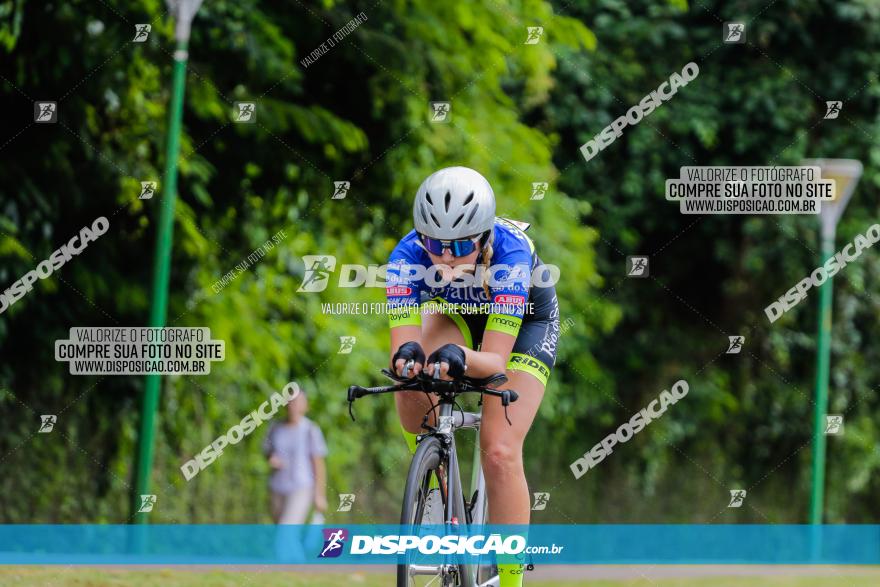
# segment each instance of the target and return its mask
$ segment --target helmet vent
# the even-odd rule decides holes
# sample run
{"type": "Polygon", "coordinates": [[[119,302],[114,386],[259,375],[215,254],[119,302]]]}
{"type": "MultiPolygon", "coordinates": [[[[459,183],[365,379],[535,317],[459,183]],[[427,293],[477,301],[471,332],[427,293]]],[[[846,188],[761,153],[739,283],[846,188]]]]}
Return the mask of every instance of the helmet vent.
{"type": "Polygon", "coordinates": [[[437,228],[442,228],[440,223],[434,215],[435,214],[431,213],[430,216],[434,223],[437,228]]]}
{"type": "Polygon", "coordinates": [[[461,222],[464,217],[464,213],[462,213],[453,224],[452,227],[453,228],[457,227],[457,225],[461,222]]]}
{"type": "Polygon", "coordinates": [[[462,205],[465,206],[471,202],[473,200],[474,196],[474,192],[471,192],[466,198],[462,205]]]}
{"type": "Polygon", "coordinates": [[[424,204],[422,203],[419,207],[419,211],[421,215],[423,221],[427,224],[428,220],[424,204]]]}
{"type": "Polygon", "coordinates": [[[425,194],[425,197],[428,203],[432,206],[434,205],[433,201],[432,201],[429,193],[427,191],[425,194]]]}
{"type": "Polygon", "coordinates": [[[479,203],[476,203],[473,208],[466,221],[468,224],[471,223],[479,208],[479,203]]]}
{"type": "Polygon", "coordinates": [[[448,214],[451,201],[451,193],[447,190],[445,197],[445,210],[448,214]]]}

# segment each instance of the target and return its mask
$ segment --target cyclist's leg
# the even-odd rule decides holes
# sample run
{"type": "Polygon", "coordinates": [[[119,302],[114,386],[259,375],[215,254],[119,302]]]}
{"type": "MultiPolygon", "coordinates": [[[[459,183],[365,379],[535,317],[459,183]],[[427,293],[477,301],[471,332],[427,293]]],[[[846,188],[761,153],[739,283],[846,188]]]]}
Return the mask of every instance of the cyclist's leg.
{"type": "Polygon", "coordinates": [[[486,481],[489,504],[489,524],[529,524],[531,502],[523,466],[522,452],[524,441],[541,403],[545,388],[544,384],[531,374],[522,371],[507,369],[508,382],[501,389],[509,388],[517,391],[519,396],[517,401],[508,407],[508,415],[512,424],[508,424],[499,398],[486,396],[483,400],[482,417],[480,436],[482,464],[486,481]]]}
{"type": "Polygon", "coordinates": [[[489,501],[489,523],[494,524],[529,524],[530,498],[524,472],[522,454],[524,441],[540,405],[555,357],[557,334],[559,329],[558,311],[554,305],[553,312],[544,320],[523,321],[505,371],[509,381],[501,387],[518,391],[518,400],[507,408],[511,424],[507,422],[500,397],[484,397],[480,440],[489,501]]]}
{"type": "MultiPolygon", "coordinates": [[[[507,369],[507,375],[510,381],[501,388],[509,387],[518,391],[519,399],[507,409],[512,425],[507,424],[499,398],[484,397],[481,433],[482,464],[486,480],[490,524],[513,524],[526,527],[529,523],[531,502],[523,465],[522,452],[524,440],[532,423],[542,400],[545,388],[544,384],[529,373],[507,369]]],[[[497,562],[500,587],[521,587],[523,579],[524,560],[522,556],[499,556],[497,562]]],[[[516,535],[525,533],[517,529],[516,535]]]]}
{"type": "MultiPolygon", "coordinates": [[[[522,452],[524,441],[541,403],[551,368],[555,362],[556,346],[559,330],[558,305],[554,297],[549,303],[550,308],[546,319],[523,322],[508,364],[507,373],[509,381],[501,388],[511,388],[518,392],[520,398],[507,409],[512,424],[508,424],[499,398],[489,397],[484,398],[481,434],[481,448],[483,452],[483,468],[486,479],[490,524],[505,524],[528,525],[530,517],[530,497],[523,466],[522,452]]],[[[522,585],[523,561],[521,557],[499,557],[498,564],[500,587],[518,587],[522,585]]]]}

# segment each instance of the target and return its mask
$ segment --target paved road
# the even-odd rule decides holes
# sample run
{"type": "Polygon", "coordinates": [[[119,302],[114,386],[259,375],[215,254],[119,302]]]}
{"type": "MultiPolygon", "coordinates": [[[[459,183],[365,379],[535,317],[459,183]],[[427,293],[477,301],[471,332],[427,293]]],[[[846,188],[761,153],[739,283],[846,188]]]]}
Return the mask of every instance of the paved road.
{"type": "MultiPolygon", "coordinates": [[[[526,578],[548,580],[575,579],[639,579],[727,576],[770,576],[811,577],[846,575],[876,576],[880,586],[880,566],[787,565],[543,565],[526,574],[526,578]]],[[[347,574],[360,572],[394,575],[395,567],[388,565],[279,565],[168,565],[100,565],[101,569],[132,570],[154,570],[163,569],[198,572],[214,570],[239,571],[248,573],[271,572],[332,573],[347,574]]]]}

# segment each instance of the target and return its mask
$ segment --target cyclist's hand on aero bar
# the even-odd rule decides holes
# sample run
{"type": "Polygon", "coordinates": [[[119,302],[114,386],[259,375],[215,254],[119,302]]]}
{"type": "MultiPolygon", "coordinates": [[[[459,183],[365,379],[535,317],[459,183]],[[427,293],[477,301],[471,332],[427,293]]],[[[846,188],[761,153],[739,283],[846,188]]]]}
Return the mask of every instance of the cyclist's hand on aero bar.
{"type": "Polygon", "coordinates": [[[455,344],[446,344],[432,353],[428,359],[428,363],[427,370],[430,375],[434,376],[434,364],[440,362],[440,378],[445,379],[457,378],[464,375],[466,369],[465,360],[465,353],[462,348],[455,344]]]}
{"type": "Polygon", "coordinates": [[[392,358],[392,367],[396,374],[400,376],[412,377],[420,373],[425,363],[425,354],[422,348],[418,342],[413,341],[402,344],[392,358]],[[406,374],[403,373],[404,367],[409,361],[413,361],[413,368],[406,374]]]}

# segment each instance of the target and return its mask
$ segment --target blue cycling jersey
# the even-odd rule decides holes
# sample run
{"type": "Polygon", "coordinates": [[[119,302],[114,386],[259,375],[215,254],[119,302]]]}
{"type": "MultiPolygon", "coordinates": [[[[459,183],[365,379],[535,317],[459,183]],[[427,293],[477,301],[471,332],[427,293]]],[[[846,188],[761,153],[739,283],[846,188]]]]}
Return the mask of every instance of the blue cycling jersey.
{"type": "Polygon", "coordinates": [[[494,229],[493,252],[489,268],[479,266],[482,257],[478,256],[476,269],[468,273],[460,272],[450,281],[443,282],[443,273],[433,266],[429,256],[422,247],[415,229],[406,235],[398,244],[390,255],[387,273],[387,296],[391,327],[421,323],[420,305],[431,301],[451,304],[455,313],[488,314],[487,330],[498,330],[516,336],[523,319],[529,299],[532,273],[538,263],[533,243],[521,228],[508,219],[496,218],[494,229]],[[489,281],[489,296],[484,289],[484,275],[489,281]]]}

